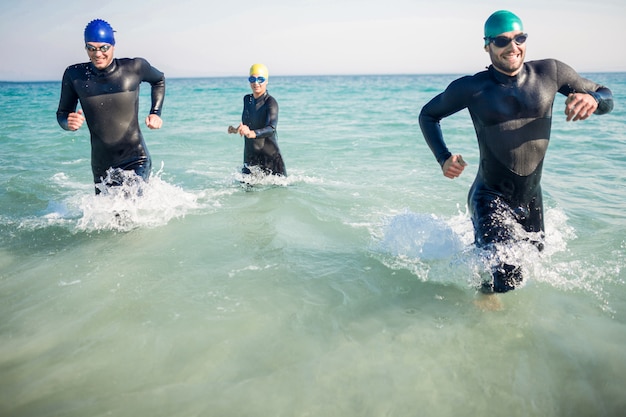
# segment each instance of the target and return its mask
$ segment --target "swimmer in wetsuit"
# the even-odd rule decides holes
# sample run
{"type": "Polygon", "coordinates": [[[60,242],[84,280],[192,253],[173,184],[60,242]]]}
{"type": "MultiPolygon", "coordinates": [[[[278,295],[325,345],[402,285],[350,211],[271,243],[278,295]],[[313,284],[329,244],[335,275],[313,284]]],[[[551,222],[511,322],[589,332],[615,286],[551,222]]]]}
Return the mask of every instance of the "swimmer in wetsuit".
{"type": "MultiPolygon", "coordinates": [[[[103,183],[107,186],[120,185],[124,180],[123,172],[133,172],[147,182],[151,169],[151,159],[139,126],[138,117],[139,87],[141,82],[148,82],[151,86],[151,96],[152,102],[150,112],[145,122],[149,129],[158,129],[163,125],[160,117],[165,91],[165,79],[163,73],[151,66],[146,60],[141,58],[127,59],[114,59],[115,40],[113,28],[104,20],[97,19],[90,22],[85,28],[84,35],[85,46],[90,62],[77,64],[68,67],[63,76],[61,93],[57,115],[57,120],[62,129],[74,131],[78,130],[86,119],[91,137],[91,161],[94,183],[103,183]],[[75,111],[79,101],[83,110],[75,111]]],[[[96,193],[100,193],[100,187],[96,186],[96,193]]]]}
{"type": "Polygon", "coordinates": [[[250,69],[249,81],[252,93],[245,96],[243,100],[243,106],[242,121],[237,128],[229,127],[228,133],[237,133],[245,137],[244,152],[244,165],[241,173],[247,174],[251,173],[250,167],[258,167],[268,174],[283,176],[287,175],[285,165],[277,141],[278,105],[276,100],[267,92],[268,70],[264,64],[254,64],[250,69]]]}
{"type": "MultiPolygon", "coordinates": [[[[519,236],[515,229],[521,226],[525,232],[537,234],[537,246],[541,250],[544,227],[542,196],[540,184],[543,163],[550,136],[553,101],[557,92],[567,96],[565,112],[568,121],[586,120],[591,114],[606,114],[614,108],[612,94],[609,89],[579,76],[572,68],[561,62],[551,59],[524,63],[527,36],[524,32],[521,20],[510,11],[497,11],[485,23],[485,50],[489,53],[492,64],[486,71],[457,79],[422,108],[419,118],[420,126],[426,141],[442,168],[444,175],[449,178],[456,178],[462,173],[466,165],[461,156],[451,154],[444,141],[440,125],[441,119],[467,108],[474,124],[480,153],[480,162],[477,174],[468,196],[468,203],[474,228],[475,242],[478,247],[492,249],[498,244],[516,240],[519,236]]],[[[502,261],[492,270],[493,281],[483,284],[482,292],[504,292],[514,289],[523,279],[520,267],[502,261]]]]}

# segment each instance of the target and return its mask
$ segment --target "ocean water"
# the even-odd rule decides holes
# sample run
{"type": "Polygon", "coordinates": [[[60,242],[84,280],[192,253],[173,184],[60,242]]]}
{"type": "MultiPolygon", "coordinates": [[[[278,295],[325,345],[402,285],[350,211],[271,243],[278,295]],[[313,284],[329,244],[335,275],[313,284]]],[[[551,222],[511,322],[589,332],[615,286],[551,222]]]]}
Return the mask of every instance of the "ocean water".
{"type": "MultiPolygon", "coordinates": [[[[153,175],[140,196],[130,188],[95,197],[91,181],[89,131],[65,132],[55,122],[60,82],[0,84],[0,416],[621,416],[626,412],[626,214],[626,113],[626,74],[586,74],[613,89],[616,105],[612,114],[567,124],[563,115],[564,97],[556,97],[552,137],[544,169],[547,246],[542,254],[519,244],[509,251],[523,266],[527,278],[520,289],[498,296],[496,308],[484,308],[474,288],[486,269],[484,258],[475,249],[465,200],[479,161],[476,140],[467,111],[444,120],[444,134],[452,151],[462,153],[469,166],[458,180],[444,179],[418,128],[417,117],[422,105],[458,76],[448,75],[271,77],[269,91],[280,102],[279,141],[289,174],[285,179],[247,178],[253,185],[241,185],[242,139],[225,131],[240,120],[243,95],[250,91],[245,78],[169,79],[161,131],[143,130],[153,161],[153,175]]],[[[141,90],[141,119],[148,113],[148,85],[141,90]]]]}

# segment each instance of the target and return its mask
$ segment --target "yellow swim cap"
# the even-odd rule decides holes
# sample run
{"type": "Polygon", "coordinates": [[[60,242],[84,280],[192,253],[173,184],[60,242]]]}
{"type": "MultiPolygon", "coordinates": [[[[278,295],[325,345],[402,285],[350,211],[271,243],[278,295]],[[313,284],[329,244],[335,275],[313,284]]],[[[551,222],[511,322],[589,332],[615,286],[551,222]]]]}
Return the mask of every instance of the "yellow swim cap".
{"type": "Polygon", "coordinates": [[[267,80],[269,76],[269,73],[267,67],[263,64],[258,63],[251,66],[249,75],[251,75],[264,76],[267,80]]]}

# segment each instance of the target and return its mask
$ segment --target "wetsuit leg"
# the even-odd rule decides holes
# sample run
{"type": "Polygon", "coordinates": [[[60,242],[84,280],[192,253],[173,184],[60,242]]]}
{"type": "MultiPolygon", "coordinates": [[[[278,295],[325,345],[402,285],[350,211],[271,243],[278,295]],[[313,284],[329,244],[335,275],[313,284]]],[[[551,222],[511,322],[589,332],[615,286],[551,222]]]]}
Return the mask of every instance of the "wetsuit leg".
{"type": "Polygon", "coordinates": [[[287,175],[285,165],[284,163],[280,152],[277,152],[273,157],[271,163],[271,165],[267,164],[272,167],[271,168],[274,175],[286,176],[287,175]]]}
{"type": "MultiPolygon", "coordinates": [[[[498,256],[496,244],[515,241],[515,227],[517,220],[514,212],[499,196],[484,192],[472,193],[470,206],[475,235],[475,242],[476,246],[487,250],[498,256]]],[[[518,265],[513,265],[500,260],[492,269],[493,282],[486,282],[482,284],[481,291],[488,293],[495,292],[502,293],[515,289],[523,280],[521,269],[518,265]]]]}
{"type": "Polygon", "coordinates": [[[272,156],[265,155],[263,154],[259,155],[255,155],[255,157],[249,159],[244,165],[242,169],[242,174],[251,174],[250,167],[257,166],[262,169],[265,174],[270,175],[287,176],[286,171],[284,163],[281,155],[278,151],[272,156]]]}
{"type": "MultiPolygon", "coordinates": [[[[130,163],[126,163],[119,166],[110,168],[107,172],[107,176],[98,184],[102,184],[106,187],[110,187],[121,186],[125,184],[135,183],[139,176],[144,182],[148,182],[151,172],[151,158],[143,158],[141,159],[130,163]],[[130,178],[124,174],[129,171],[133,171],[136,175],[130,178]]],[[[96,186],[95,189],[96,195],[101,194],[101,187],[96,186]]],[[[141,190],[139,190],[138,194],[141,194],[141,190]]]]}
{"type": "MultiPolygon", "coordinates": [[[[544,227],[542,197],[540,188],[536,193],[526,204],[517,204],[514,208],[499,195],[483,190],[474,190],[470,192],[469,202],[475,234],[475,244],[479,247],[491,251],[498,257],[496,244],[505,244],[509,242],[529,241],[541,251],[543,247],[543,237],[544,227]],[[538,233],[538,238],[534,239],[523,235],[524,231],[528,233],[538,233]]],[[[523,281],[522,271],[519,265],[514,265],[504,262],[500,262],[492,269],[493,283],[483,284],[482,290],[488,292],[506,292],[512,290],[523,281]]]]}
{"type": "Polygon", "coordinates": [[[141,177],[145,182],[148,182],[151,172],[152,165],[150,160],[152,159],[148,158],[147,159],[136,162],[127,166],[122,169],[127,170],[133,170],[137,176],[141,177]]]}
{"type": "Polygon", "coordinates": [[[519,213],[517,217],[520,217],[520,222],[526,231],[530,233],[538,233],[538,239],[530,239],[530,242],[534,244],[540,252],[544,247],[544,233],[545,229],[544,222],[543,204],[541,191],[539,190],[534,198],[532,198],[528,204],[524,208],[523,213],[519,213]]]}

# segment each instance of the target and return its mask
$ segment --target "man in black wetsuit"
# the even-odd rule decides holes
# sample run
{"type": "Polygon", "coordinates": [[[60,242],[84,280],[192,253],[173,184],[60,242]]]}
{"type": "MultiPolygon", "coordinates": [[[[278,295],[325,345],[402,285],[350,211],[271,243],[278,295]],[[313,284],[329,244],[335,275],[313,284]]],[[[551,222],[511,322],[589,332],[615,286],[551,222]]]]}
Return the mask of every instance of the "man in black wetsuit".
{"type": "Polygon", "coordinates": [[[148,128],[159,129],[162,125],[161,113],[165,90],[165,81],[163,73],[154,68],[143,58],[127,59],[114,59],[115,40],[113,28],[104,20],[97,19],[90,22],[85,28],[84,35],[85,46],[90,62],[77,64],[68,67],[63,76],[61,93],[57,115],[57,120],[62,129],[74,131],[78,130],[86,119],[91,137],[91,164],[97,195],[102,190],[102,186],[120,185],[127,179],[140,177],[147,182],[151,169],[151,159],[139,126],[138,117],[139,87],[141,82],[148,82],[151,86],[151,110],[145,121],[148,128]],[[83,109],[76,111],[78,101],[83,109]],[[127,175],[133,172],[137,175],[127,175]]]}
{"type": "MultiPolygon", "coordinates": [[[[467,108],[471,116],[477,136],[480,153],[480,162],[477,175],[468,195],[468,203],[475,233],[475,243],[479,247],[497,251],[498,244],[523,239],[531,240],[541,250],[544,227],[542,196],[540,182],[543,163],[550,136],[553,101],[557,92],[566,96],[565,111],[567,121],[585,120],[592,114],[606,114],[614,108],[612,94],[609,89],[579,76],[572,68],[557,60],[549,59],[524,63],[527,36],[524,32],[521,20],[510,11],[499,11],[492,14],[485,23],[485,50],[489,53],[492,64],[487,70],[457,79],[422,108],[419,118],[420,126],[427,143],[441,166],[445,177],[456,178],[462,173],[466,165],[461,156],[450,153],[443,139],[440,123],[441,119],[467,108]],[[521,225],[524,236],[517,231],[521,225]]],[[[512,265],[501,259],[492,270],[493,282],[483,283],[483,292],[505,292],[513,289],[523,280],[519,265],[512,265]]]]}
{"type": "Polygon", "coordinates": [[[249,81],[252,93],[245,96],[243,100],[243,106],[242,121],[237,128],[229,127],[228,133],[237,133],[245,137],[244,152],[244,166],[242,170],[243,174],[251,174],[250,167],[258,167],[267,174],[286,176],[286,170],[278,144],[276,131],[278,120],[278,105],[276,100],[267,92],[268,70],[264,64],[254,64],[250,69],[249,81]]]}

